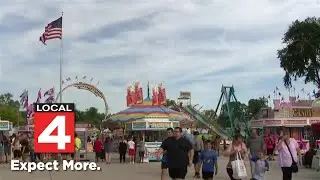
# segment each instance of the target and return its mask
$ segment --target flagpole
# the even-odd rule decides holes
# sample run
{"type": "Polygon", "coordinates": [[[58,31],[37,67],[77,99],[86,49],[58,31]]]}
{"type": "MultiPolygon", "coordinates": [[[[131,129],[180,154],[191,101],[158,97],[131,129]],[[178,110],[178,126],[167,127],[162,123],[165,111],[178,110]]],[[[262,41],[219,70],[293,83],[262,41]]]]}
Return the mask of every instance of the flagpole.
{"type": "MultiPolygon", "coordinates": [[[[63,22],[62,23],[62,28],[61,26],[62,35],[60,47],[60,61],[59,65],[60,67],[59,66],[60,74],[60,83],[59,81],[60,89],[60,93],[59,91],[60,95],[60,103],[62,103],[62,68],[63,58],[62,60],[63,52],[63,22]]],[[[62,11],[61,17],[63,17],[63,13],[62,11]]],[[[63,18],[62,20],[63,21],[63,18]]]]}

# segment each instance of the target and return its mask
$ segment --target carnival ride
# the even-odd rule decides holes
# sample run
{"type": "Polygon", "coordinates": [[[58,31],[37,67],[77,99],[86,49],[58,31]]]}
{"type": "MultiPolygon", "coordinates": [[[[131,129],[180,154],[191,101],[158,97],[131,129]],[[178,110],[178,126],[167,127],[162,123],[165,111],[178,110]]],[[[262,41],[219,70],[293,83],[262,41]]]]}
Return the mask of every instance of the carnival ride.
{"type": "Polygon", "coordinates": [[[222,86],[221,91],[221,93],[219,101],[215,110],[215,114],[212,115],[212,117],[207,117],[199,110],[195,109],[196,106],[192,106],[191,103],[187,103],[187,105],[183,106],[183,102],[177,102],[182,104],[179,108],[182,112],[187,114],[191,116],[198,121],[199,121],[206,126],[212,131],[218,135],[224,138],[229,138],[233,137],[236,133],[241,131],[242,128],[244,133],[246,137],[250,137],[250,132],[249,130],[247,117],[248,117],[245,112],[242,112],[240,117],[236,117],[236,116],[234,112],[234,108],[231,104],[238,101],[234,93],[234,87],[232,86],[222,86]],[[218,124],[217,121],[217,112],[219,111],[221,115],[221,113],[227,113],[225,114],[228,118],[229,123],[230,121],[230,131],[223,130],[218,124]],[[223,106],[223,111],[222,109],[223,106]]]}
{"type": "MultiPolygon", "coordinates": [[[[108,113],[108,106],[106,98],[102,91],[95,86],[91,84],[84,82],[74,82],[76,83],[72,83],[66,86],[62,89],[62,92],[66,91],[65,90],[73,87],[79,89],[86,90],[92,93],[96,96],[100,98],[104,101],[105,109],[105,119],[107,119],[108,113]]],[[[58,102],[58,100],[60,96],[60,92],[59,92],[56,97],[55,101],[58,102]]]]}

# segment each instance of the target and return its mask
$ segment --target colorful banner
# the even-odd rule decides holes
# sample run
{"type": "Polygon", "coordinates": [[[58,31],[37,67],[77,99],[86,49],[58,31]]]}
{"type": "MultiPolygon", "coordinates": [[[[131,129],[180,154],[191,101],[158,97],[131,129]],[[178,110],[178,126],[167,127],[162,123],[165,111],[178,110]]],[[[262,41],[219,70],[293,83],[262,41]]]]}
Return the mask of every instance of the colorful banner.
{"type": "Polygon", "coordinates": [[[10,129],[10,122],[8,121],[0,121],[0,131],[9,131],[10,129]]]}
{"type": "Polygon", "coordinates": [[[159,153],[159,149],[162,143],[160,142],[146,142],[145,144],[147,157],[149,161],[161,161],[162,157],[162,155],[163,154],[159,153]]]}

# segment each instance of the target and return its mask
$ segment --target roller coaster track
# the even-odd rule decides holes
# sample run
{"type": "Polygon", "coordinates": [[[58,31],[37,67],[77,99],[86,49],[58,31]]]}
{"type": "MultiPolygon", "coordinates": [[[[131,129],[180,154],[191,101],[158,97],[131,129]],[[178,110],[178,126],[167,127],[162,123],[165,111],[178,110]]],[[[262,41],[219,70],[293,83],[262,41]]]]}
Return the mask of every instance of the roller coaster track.
{"type": "Polygon", "coordinates": [[[197,110],[191,106],[184,106],[186,107],[179,108],[182,112],[183,113],[189,117],[191,117],[191,118],[201,122],[203,124],[208,127],[211,131],[215,132],[215,133],[223,138],[227,138],[226,139],[230,138],[231,135],[224,131],[218,126],[220,125],[212,125],[208,123],[210,121],[205,117],[197,110]]]}

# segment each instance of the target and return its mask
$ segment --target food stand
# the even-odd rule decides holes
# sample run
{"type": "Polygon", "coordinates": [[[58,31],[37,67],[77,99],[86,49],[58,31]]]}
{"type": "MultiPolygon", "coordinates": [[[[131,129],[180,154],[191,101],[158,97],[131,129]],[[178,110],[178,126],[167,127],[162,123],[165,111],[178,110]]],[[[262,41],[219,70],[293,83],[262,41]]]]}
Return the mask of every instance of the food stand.
{"type": "Polygon", "coordinates": [[[86,136],[87,138],[86,128],[75,128],[75,133],[77,133],[77,135],[80,139],[81,140],[80,155],[80,160],[84,161],[88,159],[87,156],[87,149],[86,136]]]}
{"type": "Polygon", "coordinates": [[[166,129],[171,127],[172,128],[180,126],[179,121],[187,118],[182,113],[178,112],[166,107],[157,105],[152,105],[152,100],[148,97],[140,104],[136,104],[110,117],[111,120],[124,122],[125,133],[128,135],[131,135],[137,139],[143,138],[145,140],[145,144],[147,151],[146,155],[149,161],[156,161],[160,160],[157,153],[162,141],[166,138],[166,129]]]}
{"type": "Polygon", "coordinates": [[[146,155],[148,159],[148,161],[158,161],[161,157],[158,153],[158,149],[159,149],[162,142],[166,137],[166,130],[167,128],[171,128],[178,127],[179,125],[179,121],[170,121],[166,119],[152,118],[146,118],[146,119],[126,123],[126,132],[134,137],[139,138],[137,139],[143,138],[145,142],[146,151],[146,155]]]}

